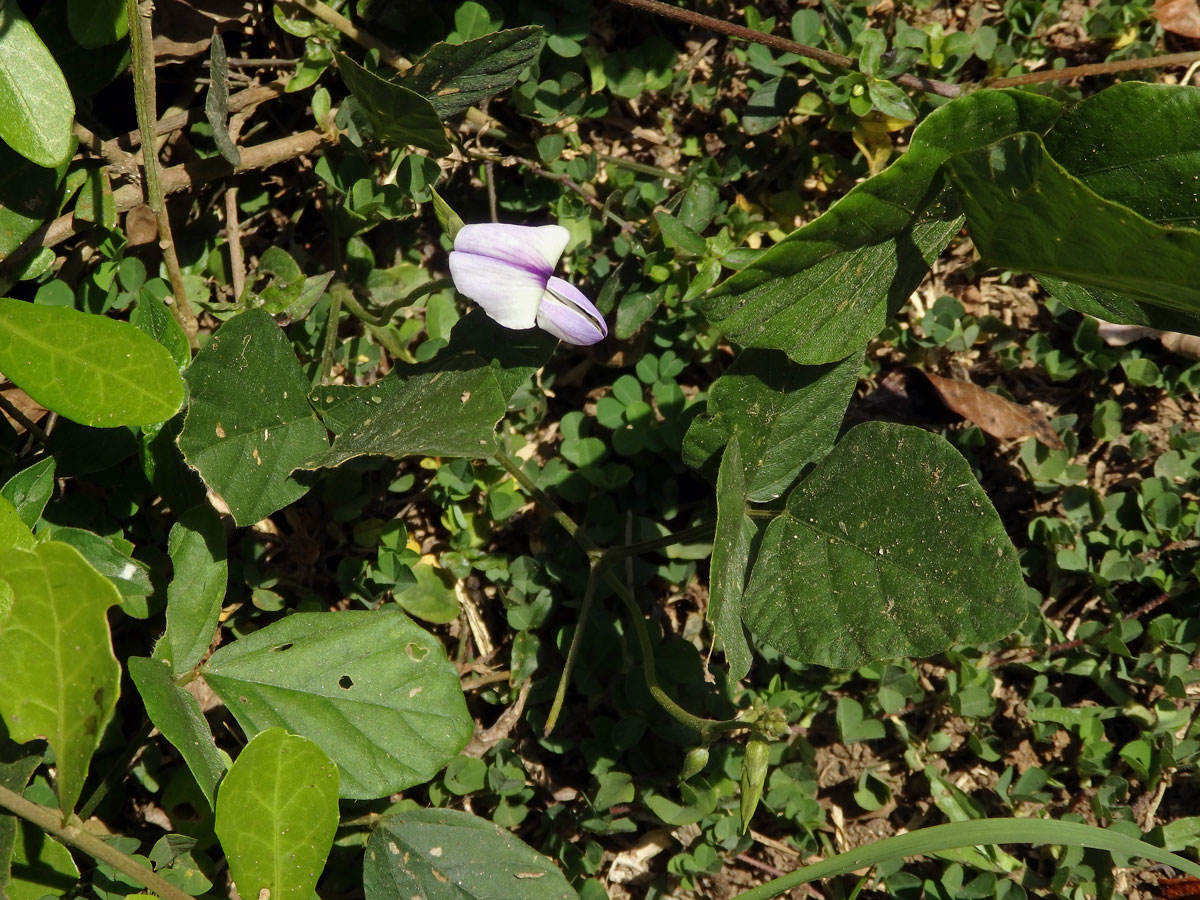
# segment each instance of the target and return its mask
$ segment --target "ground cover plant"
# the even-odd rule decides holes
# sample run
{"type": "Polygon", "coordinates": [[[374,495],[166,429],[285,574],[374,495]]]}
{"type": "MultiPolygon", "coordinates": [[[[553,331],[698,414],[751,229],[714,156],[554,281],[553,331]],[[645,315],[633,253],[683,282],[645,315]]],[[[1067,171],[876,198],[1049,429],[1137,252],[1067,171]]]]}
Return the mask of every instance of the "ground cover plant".
{"type": "Polygon", "coordinates": [[[961,898],[1194,896],[1200,870],[1196,782],[1200,436],[1200,50],[1195,3],[808,3],[504,2],[0,0],[0,809],[0,894],[10,897],[507,898],[863,896],[961,898]]]}

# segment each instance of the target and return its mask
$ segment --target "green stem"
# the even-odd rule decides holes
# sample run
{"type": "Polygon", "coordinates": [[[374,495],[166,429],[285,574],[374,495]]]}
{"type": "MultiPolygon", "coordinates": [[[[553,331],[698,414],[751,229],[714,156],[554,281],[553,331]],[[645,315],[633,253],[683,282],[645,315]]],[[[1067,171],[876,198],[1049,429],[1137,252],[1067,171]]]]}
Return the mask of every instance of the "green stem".
{"type": "Polygon", "coordinates": [[[571,517],[524,473],[518,462],[497,447],[493,456],[518,482],[535,501],[548,511],[568,534],[587,554],[593,567],[600,572],[605,582],[624,604],[634,628],[643,660],[643,675],[647,689],[656,702],[677,721],[699,733],[703,741],[710,741],[715,735],[745,727],[739,719],[715,720],[696,716],[684,709],[661,687],[657,680],[654,651],[645,622],[644,615],[633,594],[623,582],[603,564],[606,551],[599,547],[571,517]]]}
{"type": "Polygon", "coordinates": [[[711,535],[715,529],[716,521],[707,521],[675,533],[624,545],[609,547],[603,552],[605,560],[641,555],[678,544],[687,543],[711,535]]]}
{"type": "Polygon", "coordinates": [[[603,161],[629,170],[671,181],[675,183],[681,183],[685,181],[685,177],[676,173],[631,159],[600,153],[595,155],[603,161]]]}
{"type": "Polygon", "coordinates": [[[1138,856],[1164,863],[1194,875],[1200,875],[1200,866],[1155,846],[1122,834],[1093,826],[1048,819],[1026,819],[1007,818],[978,820],[933,826],[889,838],[842,853],[767,882],[739,895],[739,900],[766,900],[784,895],[794,887],[824,878],[832,877],[895,859],[981,845],[1012,843],[1053,844],[1094,848],[1128,856],[1138,856]]]}
{"type": "Polygon", "coordinates": [[[347,297],[352,295],[349,287],[341,283],[334,283],[330,288],[331,301],[328,313],[327,325],[319,370],[320,384],[329,384],[332,377],[333,358],[336,347],[341,306],[347,297]]]}
{"type": "Polygon", "coordinates": [[[63,843],[70,845],[125,874],[166,900],[193,900],[188,894],[163,879],[148,868],[86,830],[78,817],[72,815],[64,822],[59,811],[33,803],[7,787],[0,786],[0,806],[34,824],[63,843]]]}
{"type": "Polygon", "coordinates": [[[404,297],[385,306],[376,314],[372,314],[366,310],[348,290],[343,294],[342,301],[348,312],[368,325],[379,327],[387,326],[398,311],[402,308],[410,305],[425,296],[453,286],[453,281],[449,278],[440,278],[425,283],[415,288],[404,297]]]}
{"type": "Polygon", "coordinates": [[[596,579],[599,563],[593,563],[590,569],[583,599],[580,608],[576,626],[552,704],[543,731],[543,736],[549,736],[555,727],[563,705],[570,676],[575,665],[579,648],[594,597],[596,579]]]}

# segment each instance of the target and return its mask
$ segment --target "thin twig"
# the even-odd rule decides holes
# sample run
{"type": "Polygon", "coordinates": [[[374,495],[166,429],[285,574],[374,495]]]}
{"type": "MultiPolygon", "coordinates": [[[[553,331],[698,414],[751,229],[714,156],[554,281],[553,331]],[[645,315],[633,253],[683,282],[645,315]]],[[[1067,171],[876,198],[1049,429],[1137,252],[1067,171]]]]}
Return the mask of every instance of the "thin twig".
{"type": "Polygon", "coordinates": [[[241,242],[241,235],[237,202],[237,187],[232,185],[225,191],[225,210],[227,241],[230,255],[231,278],[234,300],[238,301],[242,296],[245,285],[245,265],[241,242]]]}
{"type": "Polygon", "coordinates": [[[1177,66],[1186,66],[1200,61],[1200,51],[1194,51],[1147,58],[1116,60],[1058,69],[1048,69],[1014,76],[985,80],[984,84],[990,88],[1000,88],[1054,81],[1063,81],[1092,75],[1113,74],[1121,72],[1177,66]]]}
{"type": "Polygon", "coordinates": [[[565,700],[567,688],[574,668],[589,614],[594,598],[599,561],[595,561],[590,566],[585,592],[580,606],[575,628],[562,671],[560,675],[555,694],[543,730],[543,736],[547,737],[553,732],[565,700]]]}
{"type": "Polygon", "coordinates": [[[159,244],[163,254],[174,299],[172,310],[193,348],[197,347],[196,335],[199,327],[187,296],[172,234],[155,142],[145,137],[154,133],[157,121],[155,91],[155,61],[151,28],[152,0],[126,0],[126,9],[129,23],[137,118],[144,148],[143,161],[145,171],[148,202],[158,221],[159,244]]]}
{"type": "Polygon", "coordinates": [[[114,143],[101,141],[96,135],[77,121],[73,126],[73,131],[82,146],[87,148],[92,154],[103,159],[108,163],[111,173],[132,177],[137,175],[137,163],[133,155],[123,150],[114,143]]]}
{"type": "Polygon", "coordinates": [[[77,848],[83,852],[125,874],[166,900],[193,900],[189,895],[157,875],[146,866],[120,851],[97,836],[87,831],[78,817],[71,815],[65,822],[59,811],[33,803],[9,788],[0,785],[0,806],[34,824],[63,843],[77,848]]]}
{"type": "MultiPolygon", "coordinates": [[[[286,91],[287,79],[280,79],[263,85],[254,85],[231,95],[226,108],[230,115],[246,110],[283,95],[286,91]]],[[[163,136],[182,129],[195,122],[205,119],[204,107],[195,107],[184,112],[164,116],[155,126],[156,136],[163,136]]],[[[131,149],[140,145],[141,139],[140,132],[134,131],[108,142],[123,149],[131,149]]]]}
{"type": "MultiPolygon", "coordinates": [[[[230,58],[225,63],[231,68],[284,67],[295,67],[300,63],[300,59],[288,58],[230,58]]],[[[201,64],[206,67],[211,67],[211,61],[206,60],[201,64]]]]}
{"type": "MultiPolygon", "coordinates": [[[[767,46],[780,51],[793,53],[816,61],[824,65],[840,69],[857,69],[857,61],[853,58],[765,33],[688,10],[682,9],[654,0],[618,0],[620,3],[708,30],[767,46]]],[[[894,79],[895,83],[911,89],[923,91],[950,98],[956,98],[964,93],[963,86],[924,78],[909,74],[902,74],[894,79]]]]}

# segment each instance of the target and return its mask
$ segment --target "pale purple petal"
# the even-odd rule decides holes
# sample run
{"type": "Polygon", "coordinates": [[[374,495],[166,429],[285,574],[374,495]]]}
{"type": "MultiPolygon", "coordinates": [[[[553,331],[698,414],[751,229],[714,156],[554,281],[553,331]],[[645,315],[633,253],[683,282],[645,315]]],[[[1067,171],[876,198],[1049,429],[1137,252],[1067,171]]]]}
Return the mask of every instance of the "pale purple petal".
{"type": "Polygon", "coordinates": [[[539,327],[566,342],[577,345],[592,345],[604,339],[608,332],[605,320],[591,301],[576,287],[563,279],[550,277],[536,317],[536,323],[539,327]]]}
{"type": "Polygon", "coordinates": [[[456,288],[460,293],[474,301],[495,321],[506,328],[526,329],[534,326],[547,281],[547,277],[495,258],[454,250],[449,255],[449,268],[456,288]]]}
{"type": "Polygon", "coordinates": [[[569,240],[569,231],[560,225],[530,226],[485,223],[467,225],[460,229],[454,240],[454,251],[493,258],[538,275],[544,280],[552,274],[569,240]]]}

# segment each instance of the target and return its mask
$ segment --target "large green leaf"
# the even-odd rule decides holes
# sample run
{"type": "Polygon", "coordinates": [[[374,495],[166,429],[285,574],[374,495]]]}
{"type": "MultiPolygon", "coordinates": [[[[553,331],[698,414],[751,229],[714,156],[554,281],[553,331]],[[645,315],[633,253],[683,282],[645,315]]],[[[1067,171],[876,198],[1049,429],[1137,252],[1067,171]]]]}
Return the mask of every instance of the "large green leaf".
{"type": "Polygon", "coordinates": [[[219,516],[206,504],[185,511],[178,519],[169,534],[168,549],[173,568],[173,577],[167,588],[166,629],[163,644],[167,657],[176,671],[184,673],[197,664],[208,650],[218,623],[227,584],[227,559],[225,531],[219,516]]]}
{"type": "Polygon", "coordinates": [[[396,366],[391,373],[371,387],[340,392],[317,388],[313,396],[325,422],[337,435],[329,451],[305,463],[304,468],[332,467],[354,457],[371,454],[397,457],[419,455],[475,458],[489,455],[495,426],[506,410],[506,402],[495,373],[485,360],[470,353],[406,367],[396,366]]]}
{"type": "MultiPolygon", "coordinates": [[[[1161,225],[1200,228],[1200,114],[1200,88],[1127,82],[1105,89],[1068,109],[1044,138],[1047,151],[1064,168],[1105,199],[1119,203],[1161,225]]],[[[1112,321],[1153,326],[1162,330],[1200,333],[1200,315],[1159,308],[1125,295],[1042,275],[1040,280],[1055,298],[1078,310],[1112,321]]]]}
{"type": "Polygon", "coordinates": [[[147,716],[164,737],[179,751],[210,806],[214,807],[217,785],[226,767],[218,752],[210,729],[195,698],[185,690],[175,684],[169,663],[164,660],[133,656],[127,662],[129,673],[145,705],[147,716]]]}
{"type": "Polygon", "coordinates": [[[290,475],[295,468],[327,447],[326,432],[306,399],[310,386],[286,338],[269,314],[261,310],[249,310],[226,322],[197,356],[186,374],[190,395],[189,409],[178,442],[188,464],[197,469],[207,485],[227,503],[237,525],[251,525],[304,495],[309,489],[290,475]]]}
{"type": "Polygon", "coordinates": [[[705,315],[731,339],[747,347],[782,349],[799,364],[820,364],[841,359],[863,347],[906,300],[962,223],[953,196],[944,190],[940,168],[947,157],[1020,131],[1046,131],[1060,111],[1058,102],[1025,92],[982,90],[955,100],[932,113],[914,132],[908,151],[892,166],[854,188],[821,217],[799,229],[722,284],[699,304],[705,315]]]}
{"type": "Polygon", "coordinates": [[[467,743],[474,729],[455,672],[438,641],[400,612],[348,612],[295,614],[220,648],[207,662],[202,673],[249,735],[277,725],[315,741],[340,766],[342,797],[379,798],[428,780],[467,743]]]}
{"type": "Polygon", "coordinates": [[[1046,275],[1178,311],[1200,313],[1200,282],[1196,277],[1200,248],[1200,231],[1188,228],[1159,226],[1125,206],[1100,197],[1051,158],[1038,134],[1015,134],[984,148],[954,156],[946,167],[959,192],[974,243],[986,260],[1003,267],[1046,275]]]}
{"type": "Polygon", "coordinates": [[[710,388],[706,414],[694,420],[684,439],[683,460],[693,467],[712,472],[718,466],[718,455],[734,432],[740,436],[750,500],[759,503],[781,496],[804,467],[819,460],[834,445],[861,366],[863,354],[857,353],[840,362],[819,366],[798,366],[779,351],[746,350],[710,388]]]}
{"type": "Polygon", "coordinates": [[[269,898],[273,900],[310,900],[329,853],[338,824],[338,770],[316,744],[275,727],[258,735],[242,750],[219,788],[215,827],[239,896],[247,898],[269,898]]]}
{"type": "Polygon", "coordinates": [[[33,164],[0,143],[0,262],[17,249],[46,219],[55,214],[61,194],[60,187],[67,168],[66,163],[56,168],[47,168],[33,164]]]}
{"type": "Polygon", "coordinates": [[[185,395],[177,367],[166,349],[131,324],[65,307],[38,305],[0,297],[0,371],[43,406],[80,423],[100,427],[153,424],[170,418],[180,407],[185,395]]]}
{"type": "Polygon", "coordinates": [[[758,532],[754,520],[746,515],[748,474],[742,458],[740,434],[735,431],[729,438],[721,463],[717,481],[717,522],[711,559],[708,616],[716,635],[720,639],[733,680],[740,680],[748,673],[753,657],[742,625],[742,602],[753,542],[758,532]]]}
{"type": "Polygon", "coordinates": [[[385,816],[377,822],[367,846],[364,862],[363,885],[366,900],[391,900],[410,897],[433,900],[577,900],[578,895],[553,863],[498,825],[465,812],[445,809],[418,809],[385,816]]]}
{"type": "Polygon", "coordinates": [[[43,167],[56,167],[69,160],[73,147],[74,102],[66,81],[54,58],[43,43],[15,0],[0,4],[0,139],[29,160],[43,167]]]}
{"type": "Polygon", "coordinates": [[[400,147],[411,145],[423,148],[439,156],[448,155],[451,151],[441,120],[429,100],[412,90],[397,83],[385,80],[365,69],[343,54],[337,54],[338,68],[347,87],[352,93],[374,129],[377,139],[384,143],[400,147]]]}
{"type": "Polygon", "coordinates": [[[117,589],[71,546],[49,540],[29,550],[7,549],[0,553],[0,593],[0,656],[5,675],[0,680],[0,712],[14,740],[21,742],[44,736],[55,753],[60,809],[72,811],[81,791],[91,757],[114,708],[119,688],[120,668],[112,650],[106,610],[121,601],[117,589]]]}
{"type": "Polygon", "coordinates": [[[744,598],[743,621],[757,640],[794,658],[833,667],[852,667],[876,659],[935,654],[958,642],[978,643],[998,639],[1018,626],[1023,616],[1023,585],[1017,555],[995,511],[962,456],[941,437],[913,427],[871,421],[851,429],[828,456],[788,495],[784,511],[766,528],[744,598]]]}
{"type": "Polygon", "coordinates": [[[460,44],[437,43],[397,80],[401,85],[427,98],[439,117],[444,120],[461,113],[494,95],[510,89],[530,63],[537,59],[545,42],[543,29],[537,26],[525,26],[492,33],[460,44]]]}

